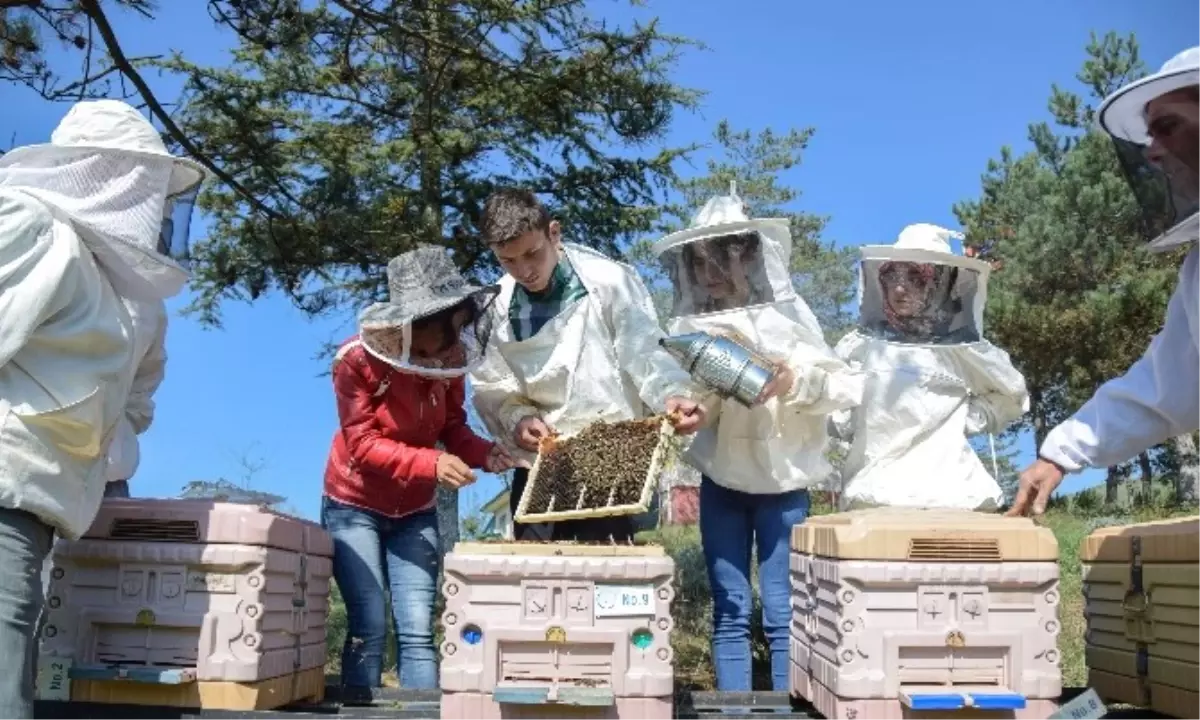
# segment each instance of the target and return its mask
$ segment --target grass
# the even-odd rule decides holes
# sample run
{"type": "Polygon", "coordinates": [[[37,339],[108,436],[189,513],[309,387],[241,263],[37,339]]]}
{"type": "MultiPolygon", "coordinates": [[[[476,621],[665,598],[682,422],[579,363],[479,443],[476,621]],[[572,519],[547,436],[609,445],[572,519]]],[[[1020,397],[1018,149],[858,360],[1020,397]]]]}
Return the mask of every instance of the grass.
{"type": "MultiPolygon", "coordinates": [[[[1060,630],[1059,643],[1064,687],[1079,687],[1085,685],[1084,644],[1085,622],[1078,550],[1082,539],[1098,527],[1197,514],[1197,507],[1167,507],[1113,508],[1091,503],[1077,509],[1069,499],[1051,508],[1038,522],[1051,530],[1058,540],[1060,556],[1060,630]]],[[[697,528],[675,526],[639,533],[638,540],[662,545],[676,563],[675,598],[672,609],[676,624],[672,636],[677,687],[698,690],[709,690],[715,688],[710,644],[711,638],[712,597],[704,564],[697,528]]],[[[327,672],[337,673],[346,625],[344,603],[335,588],[331,603],[328,638],[329,658],[327,672]]],[[[760,623],[761,609],[756,596],[752,641],[754,688],[770,688],[769,656],[760,623]]],[[[384,668],[395,668],[395,648],[390,631],[384,668]]],[[[826,514],[828,506],[814,503],[814,514],[826,514]]],[[[394,671],[385,675],[385,686],[395,686],[394,671]]],[[[435,634],[435,642],[441,642],[440,622],[435,634]]]]}

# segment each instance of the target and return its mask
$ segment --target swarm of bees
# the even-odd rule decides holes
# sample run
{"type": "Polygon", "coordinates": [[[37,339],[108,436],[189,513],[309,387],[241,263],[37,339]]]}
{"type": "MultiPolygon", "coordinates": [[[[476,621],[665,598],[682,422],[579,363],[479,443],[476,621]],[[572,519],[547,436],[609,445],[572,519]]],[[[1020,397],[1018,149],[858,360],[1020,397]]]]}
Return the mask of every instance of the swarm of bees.
{"type": "Polygon", "coordinates": [[[610,423],[601,422],[590,425],[578,434],[569,438],[550,437],[543,440],[537,464],[526,488],[519,514],[525,516],[563,513],[562,518],[638,513],[646,510],[642,505],[647,486],[655,484],[656,451],[663,445],[663,452],[658,452],[658,466],[662,465],[665,449],[662,416],[648,419],[610,423]]]}

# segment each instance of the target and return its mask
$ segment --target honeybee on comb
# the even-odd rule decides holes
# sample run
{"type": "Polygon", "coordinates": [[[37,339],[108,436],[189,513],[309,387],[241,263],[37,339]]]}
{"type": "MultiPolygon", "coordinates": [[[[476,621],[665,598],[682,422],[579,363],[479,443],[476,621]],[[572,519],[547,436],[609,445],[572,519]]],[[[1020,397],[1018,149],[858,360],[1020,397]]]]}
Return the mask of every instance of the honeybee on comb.
{"type": "Polygon", "coordinates": [[[593,423],[572,437],[550,436],[540,442],[538,460],[530,477],[518,514],[518,521],[530,516],[554,515],[541,520],[644,513],[643,500],[647,485],[652,485],[663,460],[664,438],[671,435],[670,424],[658,416],[642,420],[593,423]]]}

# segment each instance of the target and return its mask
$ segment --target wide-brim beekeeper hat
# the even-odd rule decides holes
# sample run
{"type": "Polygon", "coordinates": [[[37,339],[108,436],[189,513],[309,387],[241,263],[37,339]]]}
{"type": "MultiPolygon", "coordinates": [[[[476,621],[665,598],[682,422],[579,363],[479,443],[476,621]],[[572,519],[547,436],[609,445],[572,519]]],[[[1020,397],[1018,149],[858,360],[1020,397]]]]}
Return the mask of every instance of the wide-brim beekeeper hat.
{"type": "MultiPolygon", "coordinates": [[[[1099,127],[1111,137],[1125,176],[1139,204],[1142,216],[1142,229],[1150,251],[1163,251],[1197,239],[1200,228],[1197,179],[1194,171],[1172,172],[1153,166],[1146,154],[1151,142],[1147,118],[1147,106],[1154,100],[1177,90],[1200,86],[1200,47],[1193,47],[1179,53],[1165,62],[1158,72],[1136,80],[1113,92],[1103,101],[1096,113],[1096,121],[1099,127]]],[[[1175,170],[1187,166],[1188,158],[1172,158],[1175,170]]]]}
{"type": "Polygon", "coordinates": [[[18,165],[31,156],[40,154],[98,150],[173,162],[173,166],[166,196],[171,197],[185,193],[199,186],[208,174],[203,165],[189,158],[173,155],[167,150],[160,135],[140,112],[126,103],[114,100],[92,100],[75,104],[52,133],[50,143],[39,144],[17,147],[0,157],[0,167],[18,165]]]}
{"type": "Polygon", "coordinates": [[[1177,54],[1166,62],[1158,72],[1132,82],[1110,94],[1102,103],[1097,112],[1097,121],[1102,129],[1112,136],[1135,143],[1144,144],[1150,142],[1145,114],[1146,105],[1153,100],[1175,90],[1200,84],[1200,47],[1193,47],[1177,54]]]}
{"type": "Polygon", "coordinates": [[[134,107],[116,100],[95,100],[76,103],[51,134],[51,142],[18,147],[0,156],[0,186],[23,192],[66,214],[79,230],[80,237],[104,267],[118,292],[135,300],[157,300],[176,294],[187,281],[188,273],[176,259],[185,256],[192,201],[206,175],[203,166],[193,160],[169,154],[158,132],[134,107]],[[170,210],[185,205],[187,212],[171,223],[170,210]],[[180,237],[163,239],[166,227],[173,227],[180,237]]]}
{"type": "Polygon", "coordinates": [[[496,286],[484,287],[470,283],[462,276],[445,248],[424,245],[392,259],[387,266],[389,300],[370,305],[360,313],[358,322],[361,341],[367,351],[379,359],[398,368],[426,375],[451,377],[465,374],[482,362],[490,328],[490,306],[500,289],[496,286]],[[460,366],[439,368],[420,364],[410,357],[411,328],[414,323],[465,303],[470,304],[469,323],[461,331],[460,339],[467,354],[460,366]],[[398,346],[388,338],[400,339],[398,346]]]}

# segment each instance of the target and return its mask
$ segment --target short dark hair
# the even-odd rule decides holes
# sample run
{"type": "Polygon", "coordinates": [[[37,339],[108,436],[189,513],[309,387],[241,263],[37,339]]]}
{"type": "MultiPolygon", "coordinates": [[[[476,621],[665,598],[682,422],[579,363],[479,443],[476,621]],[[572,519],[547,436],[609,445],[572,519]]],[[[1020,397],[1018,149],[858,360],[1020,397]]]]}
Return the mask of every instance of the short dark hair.
{"type": "Polygon", "coordinates": [[[491,194],[485,202],[480,223],[483,240],[490,246],[503,245],[530,231],[549,231],[551,220],[550,214],[531,191],[510,188],[497,190],[491,194]]]}

